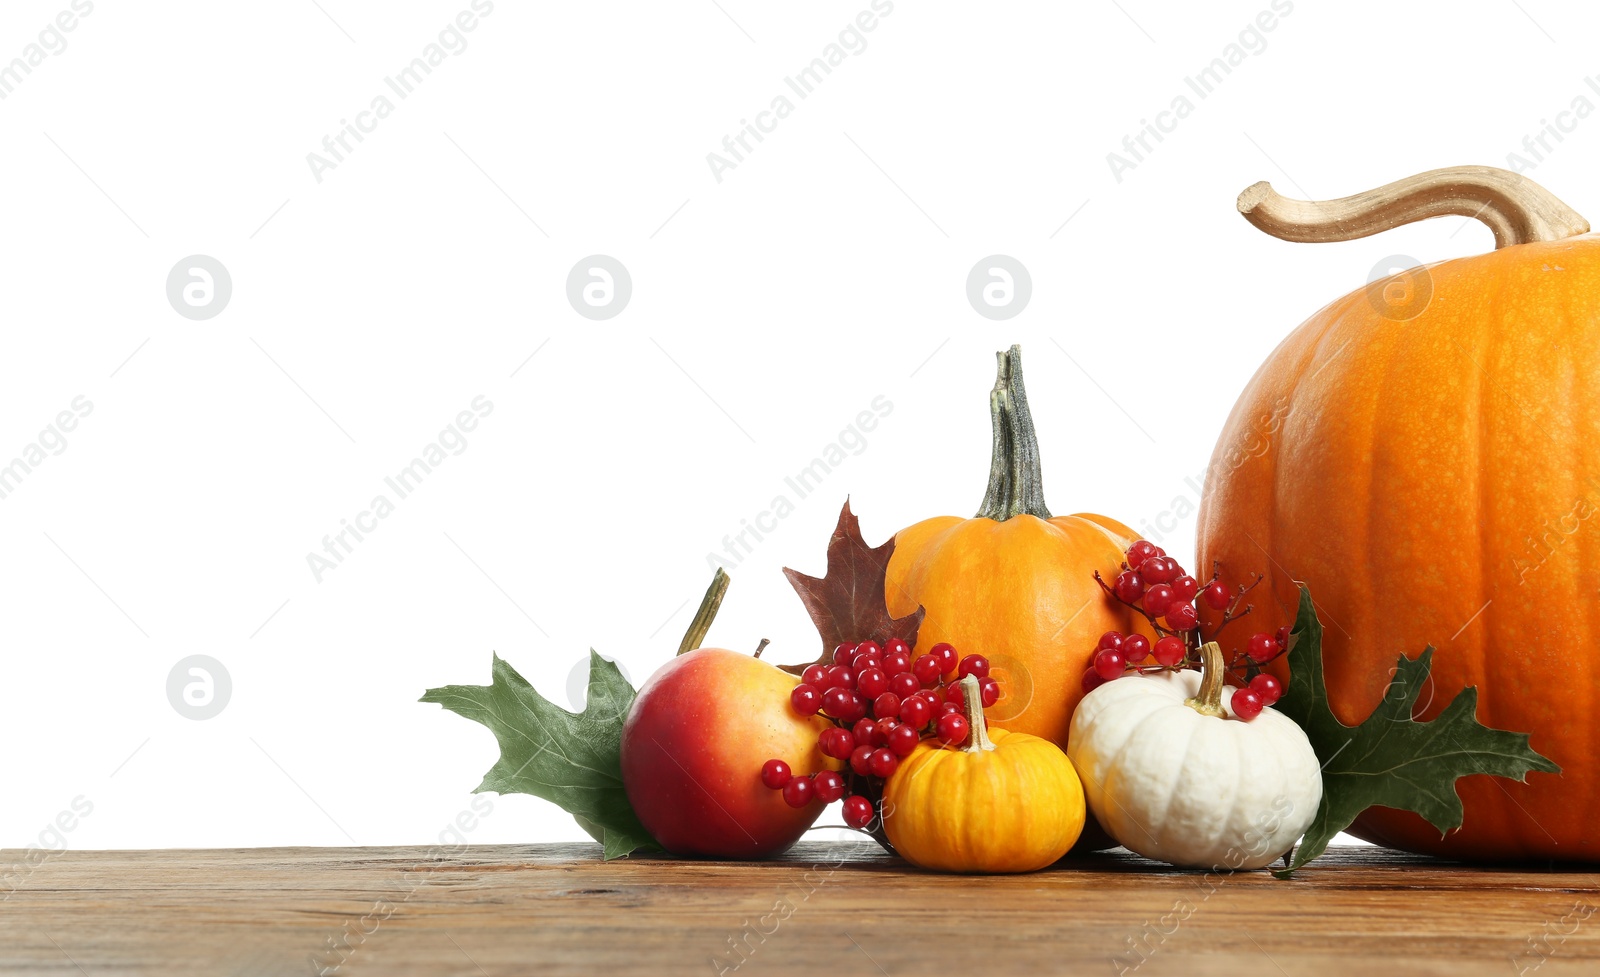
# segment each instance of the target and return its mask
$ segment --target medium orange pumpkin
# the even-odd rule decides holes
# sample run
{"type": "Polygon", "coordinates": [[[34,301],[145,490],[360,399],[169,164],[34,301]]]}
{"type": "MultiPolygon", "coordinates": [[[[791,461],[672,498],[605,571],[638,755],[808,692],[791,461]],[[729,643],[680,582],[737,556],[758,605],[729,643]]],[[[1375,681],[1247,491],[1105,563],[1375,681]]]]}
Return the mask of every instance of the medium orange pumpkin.
{"type": "MultiPolygon", "coordinates": [[[[1112,519],[1092,514],[1052,517],[1043,499],[1038,446],[1023,386],[1019,346],[998,354],[998,379],[990,396],[994,435],[989,488],[977,517],[946,516],[924,520],[898,533],[886,576],[886,596],[891,614],[900,616],[927,609],[918,632],[918,650],[946,641],[961,653],[986,655],[1002,696],[989,710],[989,725],[1045,738],[1065,749],[1072,711],[1083,694],[1080,684],[1099,636],[1108,630],[1135,631],[1133,611],[1107,598],[1093,578],[1095,572],[1112,579],[1136,533],[1112,519]]],[[[1140,619],[1142,634],[1152,633],[1140,619]]]]}
{"type": "Polygon", "coordinates": [[[1600,782],[1595,761],[1600,751],[1600,521],[1589,521],[1600,504],[1600,243],[1582,218],[1532,182],[1502,169],[1463,167],[1422,174],[1361,195],[1323,203],[1286,200],[1261,182],[1242,193],[1238,208],[1259,228],[1292,241],[1346,240],[1424,218],[1452,214],[1479,218],[1495,232],[1497,251],[1405,271],[1337,300],[1304,323],[1271,354],[1238,400],[1214,454],[1197,526],[1199,566],[1220,560],[1225,576],[1237,580],[1262,572],[1271,588],[1256,599],[1255,630],[1291,623],[1298,598],[1295,580],[1308,583],[1324,626],[1324,662],[1331,707],[1347,725],[1364,720],[1381,700],[1399,654],[1411,657],[1433,644],[1432,687],[1419,700],[1418,718],[1433,718],[1465,686],[1478,687],[1478,719],[1488,726],[1531,733],[1531,746],[1563,767],[1561,775],[1531,773],[1526,784],[1479,775],[1459,781],[1465,824],[1445,837],[1414,814],[1374,808],[1349,829],[1360,838],[1407,850],[1471,859],[1600,858],[1600,782]]]}

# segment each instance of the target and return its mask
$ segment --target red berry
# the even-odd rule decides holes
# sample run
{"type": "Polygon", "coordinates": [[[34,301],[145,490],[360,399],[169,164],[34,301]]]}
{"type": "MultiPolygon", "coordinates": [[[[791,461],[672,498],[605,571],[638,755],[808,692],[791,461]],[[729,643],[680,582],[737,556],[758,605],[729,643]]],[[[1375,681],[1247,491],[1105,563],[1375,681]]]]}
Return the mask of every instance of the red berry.
{"type": "Polygon", "coordinates": [[[910,655],[911,648],[906,641],[897,637],[893,637],[884,642],[883,647],[883,653],[885,656],[898,654],[910,655]]]}
{"type": "Polygon", "coordinates": [[[851,827],[864,830],[874,819],[874,812],[872,804],[868,799],[859,795],[852,795],[844,800],[842,813],[845,823],[851,827]]]}
{"type": "Polygon", "coordinates": [[[1121,632],[1115,631],[1108,631],[1101,635],[1097,643],[1095,650],[1108,649],[1120,649],[1124,638],[1121,632]]]}
{"type": "Polygon", "coordinates": [[[857,747],[850,753],[849,760],[851,767],[858,775],[865,776],[869,774],[868,759],[873,751],[873,747],[863,745],[857,747]]]}
{"type": "Polygon", "coordinates": [[[889,681],[888,691],[897,695],[903,699],[913,694],[921,687],[921,683],[912,672],[903,672],[893,676],[889,681]]]}
{"type": "Polygon", "coordinates": [[[887,747],[898,756],[906,756],[913,752],[920,741],[920,735],[916,729],[908,725],[900,724],[890,731],[886,740],[887,747]]]}
{"type": "Polygon", "coordinates": [[[911,670],[911,660],[909,652],[888,652],[883,657],[881,667],[885,674],[891,677],[911,670]]]}
{"type": "Polygon", "coordinates": [[[1169,609],[1175,605],[1175,597],[1173,589],[1168,584],[1158,584],[1149,588],[1144,597],[1143,604],[1144,609],[1151,615],[1159,617],[1167,613],[1169,609]]]}
{"type": "Polygon", "coordinates": [[[877,729],[876,724],[873,720],[863,718],[855,723],[852,728],[852,735],[855,742],[876,747],[882,745],[882,738],[877,729]]]}
{"type": "Polygon", "coordinates": [[[1260,697],[1264,706],[1270,706],[1276,703],[1282,696],[1284,688],[1281,682],[1271,674],[1265,673],[1260,673],[1250,680],[1249,688],[1257,693],[1260,697]]]}
{"type": "Polygon", "coordinates": [[[960,656],[950,643],[940,642],[930,648],[928,654],[937,657],[944,666],[944,674],[954,671],[960,656]]]}
{"type": "Polygon", "coordinates": [[[843,643],[836,646],[833,655],[833,663],[840,665],[849,665],[855,655],[858,646],[854,643],[843,643]]]}
{"type": "Polygon", "coordinates": [[[970,674],[980,678],[987,677],[990,672],[990,664],[986,658],[980,655],[973,654],[962,657],[957,668],[957,679],[963,678],[970,674]]]}
{"type": "Polygon", "coordinates": [[[836,687],[828,690],[822,697],[822,707],[829,716],[842,719],[850,707],[852,692],[848,689],[836,687]]]}
{"type": "Polygon", "coordinates": [[[943,701],[937,708],[935,715],[940,716],[948,714],[963,714],[964,710],[963,706],[947,701],[943,701]]]}
{"type": "Polygon", "coordinates": [[[1130,634],[1125,639],[1121,651],[1128,663],[1137,663],[1146,659],[1151,650],[1151,641],[1142,634],[1130,634]]]}
{"type": "Polygon", "coordinates": [[[783,788],[792,778],[792,773],[788,764],[780,759],[769,759],[763,766],[761,772],[761,778],[764,785],[770,789],[778,790],[783,788]]]}
{"type": "Polygon", "coordinates": [[[844,688],[849,689],[854,687],[854,673],[848,666],[836,665],[829,668],[822,689],[826,691],[833,688],[844,688]]]}
{"type": "Polygon", "coordinates": [[[1084,672],[1081,681],[1081,686],[1085,695],[1106,682],[1102,679],[1092,666],[1084,672]]]}
{"type": "Polygon", "coordinates": [[[935,708],[945,700],[940,686],[931,688],[919,690],[913,697],[920,698],[926,701],[931,708],[935,708]]]}
{"type": "Polygon", "coordinates": [[[1108,681],[1118,678],[1124,673],[1126,662],[1121,652],[1113,649],[1103,649],[1095,655],[1093,666],[1097,674],[1103,679],[1108,681]]]}
{"type": "Polygon", "coordinates": [[[1192,629],[1197,625],[1198,613],[1193,604],[1175,604],[1167,609],[1165,616],[1167,626],[1171,629],[1177,631],[1187,631],[1192,629]]]}
{"type": "Polygon", "coordinates": [[[1152,652],[1154,659],[1160,665],[1169,667],[1179,664],[1187,657],[1187,647],[1185,641],[1180,637],[1170,635],[1161,638],[1155,642],[1152,652]]]}
{"type": "Polygon", "coordinates": [[[926,725],[932,714],[932,709],[925,699],[918,697],[912,697],[902,701],[900,713],[900,720],[905,726],[914,730],[920,730],[926,725]]]}
{"type": "Polygon", "coordinates": [[[919,657],[913,662],[913,674],[922,686],[929,686],[936,682],[942,673],[943,669],[943,664],[940,658],[930,653],[919,657]]]}
{"type": "Polygon", "coordinates": [[[872,775],[882,778],[888,778],[897,770],[900,761],[898,756],[892,751],[886,748],[879,748],[871,753],[868,759],[868,766],[872,775]]]}
{"type": "Polygon", "coordinates": [[[1266,632],[1258,632],[1250,636],[1247,643],[1247,654],[1253,661],[1260,663],[1268,661],[1278,653],[1279,649],[1274,635],[1266,632]]]}
{"type": "Polygon", "coordinates": [[[1213,580],[1205,586],[1201,592],[1202,598],[1209,607],[1217,611],[1225,611],[1233,599],[1227,587],[1221,581],[1213,580]]]}
{"type": "Polygon", "coordinates": [[[1275,640],[1280,649],[1286,649],[1291,632],[1290,626],[1283,626],[1277,629],[1275,636],[1275,640]]]}
{"type": "Polygon", "coordinates": [[[962,687],[958,682],[945,687],[945,701],[960,706],[964,707],[965,703],[962,687]]]}
{"type": "Polygon", "coordinates": [[[1246,721],[1252,720],[1260,714],[1263,708],[1263,700],[1257,692],[1249,688],[1234,690],[1231,702],[1232,708],[1237,717],[1246,721]]]}
{"type": "Polygon", "coordinates": [[[1173,559],[1157,555],[1146,560],[1139,566],[1138,571],[1147,584],[1167,583],[1181,575],[1181,569],[1173,559]]]}
{"type": "Polygon", "coordinates": [[[870,700],[859,692],[851,692],[849,701],[845,711],[838,718],[848,723],[853,723],[865,717],[870,709],[870,700]]]}
{"type": "Polygon", "coordinates": [[[798,777],[790,780],[782,789],[784,801],[792,808],[801,808],[810,803],[814,798],[814,785],[810,777],[798,777]]]}
{"type": "Polygon", "coordinates": [[[1144,581],[1136,571],[1130,570],[1122,572],[1116,577],[1113,588],[1117,597],[1124,602],[1131,604],[1137,602],[1144,592],[1144,581]]]}
{"type": "Polygon", "coordinates": [[[807,684],[801,684],[792,689],[790,697],[791,705],[797,713],[803,716],[815,715],[822,708],[822,697],[815,688],[807,684]]]}
{"type": "Polygon", "coordinates": [[[854,737],[850,731],[840,727],[828,727],[819,737],[819,745],[824,755],[837,759],[847,759],[855,747],[854,737]]]}
{"type": "Polygon", "coordinates": [[[888,691],[888,679],[881,669],[874,667],[868,667],[858,672],[856,676],[856,688],[862,695],[874,699],[888,691]]]}
{"type": "Polygon", "coordinates": [[[880,745],[886,745],[892,732],[902,724],[896,719],[881,719],[876,721],[878,735],[883,741],[880,745]]]}
{"type": "Polygon", "coordinates": [[[965,717],[959,714],[947,714],[940,718],[937,725],[937,734],[939,739],[947,745],[954,746],[961,744],[966,740],[968,733],[968,723],[965,717]]]}
{"type": "Polygon", "coordinates": [[[830,803],[839,799],[843,796],[846,787],[844,779],[839,773],[829,770],[818,772],[813,778],[814,793],[817,798],[825,803],[830,803]]]}
{"type": "Polygon", "coordinates": [[[877,656],[858,654],[850,667],[855,672],[858,682],[860,673],[867,669],[881,669],[881,662],[877,656]]]}
{"type": "Polygon", "coordinates": [[[1174,579],[1171,584],[1175,599],[1182,602],[1190,602],[1196,597],[1199,591],[1199,584],[1193,576],[1186,574],[1174,579]]]}
{"type": "Polygon", "coordinates": [[[822,691],[826,680],[828,666],[819,663],[808,666],[802,673],[802,682],[822,691]]]}
{"type": "Polygon", "coordinates": [[[862,656],[870,655],[876,657],[881,657],[882,653],[882,648],[874,641],[869,640],[862,642],[856,646],[855,653],[858,658],[862,656]]]}
{"type": "Polygon", "coordinates": [[[1129,547],[1126,554],[1128,564],[1133,567],[1138,567],[1147,559],[1161,554],[1159,547],[1147,540],[1138,540],[1129,547]]]}
{"type": "Polygon", "coordinates": [[[900,697],[891,692],[885,692],[876,697],[873,703],[873,714],[876,719],[881,720],[898,718],[901,706],[900,697]]]}
{"type": "Polygon", "coordinates": [[[994,678],[987,677],[980,680],[981,705],[986,708],[994,705],[1000,697],[1000,688],[998,683],[994,678]]]}

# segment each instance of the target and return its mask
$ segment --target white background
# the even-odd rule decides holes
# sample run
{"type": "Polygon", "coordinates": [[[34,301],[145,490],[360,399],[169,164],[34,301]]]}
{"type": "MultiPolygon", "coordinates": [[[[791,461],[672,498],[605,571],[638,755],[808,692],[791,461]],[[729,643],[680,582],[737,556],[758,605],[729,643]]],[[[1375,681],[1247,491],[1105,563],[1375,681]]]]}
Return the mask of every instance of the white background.
{"type": "MultiPolygon", "coordinates": [[[[590,646],[622,663],[637,682],[672,653],[721,547],[880,394],[894,411],[741,565],[710,642],[800,661],[817,640],[779,568],[818,571],[839,504],[849,493],[872,542],[926,515],[973,512],[986,476],[994,350],[1021,342],[1053,509],[1105,511],[1139,527],[1196,501],[1184,478],[1202,472],[1234,395],[1285,332],[1396,253],[1431,261],[1492,246],[1482,226],[1451,218],[1340,246],[1285,245],[1241,221],[1233,197],[1260,178],[1295,196],[1342,196],[1438,165],[1497,164],[1589,89],[1600,10],[1539,0],[1438,4],[1295,2],[1257,49],[1202,101],[1183,83],[1254,23],[1266,2],[899,3],[807,100],[785,87],[869,2],[495,3],[461,50],[401,102],[382,82],[422,51],[468,2],[99,3],[0,104],[1,462],[20,452],[79,394],[94,410],[1,504],[0,845],[24,846],[80,795],[94,806],[64,841],[74,848],[428,842],[463,809],[496,750],[487,730],[415,700],[430,685],[484,681],[495,649],[557,701],[590,646]],[[480,394],[495,410],[441,467],[319,584],[306,560],[480,394]],[[1011,321],[982,319],[964,297],[968,269],[994,252],[1015,256],[1032,272],[1032,303],[1011,321]],[[567,271],[594,252],[615,256],[632,272],[633,300],[617,318],[591,322],[567,304],[567,271]],[[233,699],[216,719],[190,721],[168,704],[167,671],[191,653],[217,657],[233,676],[233,699]],[[213,255],[232,272],[231,303],[205,322],[176,315],[163,290],[170,268],[190,254],[213,255]],[[381,93],[395,110],[319,183],[306,156],[381,93]],[[781,93],[795,110],[718,183],[705,157],[781,93]],[[1106,156],[1181,94],[1195,107],[1145,160],[1115,179],[1106,156]]],[[[1600,120],[1585,119],[1529,174],[1582,212],[1600,214],[1600,120]]],[[[496,799],[469,839],[497,843],[583,837],[554,806],[522,796],[496,799]]],[[[12,0],[0,8],[0,62],[20,55],[67,1],[12,0]]],[[[1193,516],[1165,520],[1167,548],[1192,553],[1193,516]]]]}

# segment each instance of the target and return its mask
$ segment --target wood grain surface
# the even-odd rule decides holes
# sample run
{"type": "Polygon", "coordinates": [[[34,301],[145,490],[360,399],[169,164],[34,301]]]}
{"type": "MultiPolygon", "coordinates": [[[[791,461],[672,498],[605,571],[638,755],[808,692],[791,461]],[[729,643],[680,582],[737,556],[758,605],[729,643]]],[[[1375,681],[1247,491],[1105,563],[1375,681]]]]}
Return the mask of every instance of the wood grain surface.
{"type": "MultiPolygon", "coordinates": [[[[1026,877],[959,877],[917,873],[869,843],[805,843],[777,862],[725,864],[643,856],[603,863],[596,845],[221,850],[58,853],[0,885],[0,975],[161,975],[165,977],[263,977],[267,975],[524,975],[697,974],[925,977],[937,974],[1317,975],[1600,974],[1600,876],[1580,866],[1466,867],[1374,849],[1336,849],[1288,882],[1257,872],[1229,877],[1173,870],[1124,853],[1077,859],[1026,877]]],[[[18,862],[21,852],[4,851],[0,864],[18,862]]]]}

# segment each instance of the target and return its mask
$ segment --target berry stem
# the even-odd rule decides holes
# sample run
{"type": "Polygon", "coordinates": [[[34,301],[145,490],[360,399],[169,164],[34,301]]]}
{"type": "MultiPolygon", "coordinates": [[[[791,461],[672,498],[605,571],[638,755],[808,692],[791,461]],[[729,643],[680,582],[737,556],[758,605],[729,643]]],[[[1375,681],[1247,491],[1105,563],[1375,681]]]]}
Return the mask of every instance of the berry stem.
{"type": "Polygon", "coordinates": [[[1019,346],[1013,344],[1008,351],[997,352],[997,380],[990,394],[993,437],[991,468],[987,490],[976,517],[1001,521],[1024,514],[1046,519],[1052,518],[1043,498],[1039,448],[1024,389],[1019,346]]]}
{"type": "MultiPolygon", "coordinates": [[[[1129,603],[1116,594],[1115,589],[1105,583],[1098,570],[1095,570],[1093,575],[1096,582],[1106,594],[1119,603],[1134,610],[1143,616],[1151,626],[1158,638],[1178,633],[1165,627],[1139,603],[1129,603]]],[[[1127,567],[1126,562],[1122,566],[1127,567]]]]}
{"type": "MultiPolygon", "coordinates": [[[[1238,611],[1238,606],[1241,600],[1252,590],[1264,580],[1264,575],[1258,573],[1253,581],[1246,585],[1241,585],[1226,610],[1222,619],[1206,640],[1215,640],[1226,625],[1233,621],[1248,615],[1253,609],[1253,604],[1245,606],[1242,611],[1238,611]]],[[[1220,572],[1220,566],[1216,565],[1214,569],[1213,581],[1217,579],[1220,572]]]]}
{"type": "Polygon", "coordinates": [[[1221,704],[1221,694],[1224,687],[1225,667],[1222,649],[1216,641],[1207,641],[1200,649],[1202,677],[1200,688],[1195,696],[1185,701],[1186,705],[1205,715],[1225,719],[1226,713],[1221,704]]]}
{"type": "Polygon", "coordinates": [[[976,676],[969,674],[960,680],[959,685],[962,690],[962,697],[969,728],[968,746],[963,747],[964,752],[974,753],[993,750],[997,748],[988,736],[983,710],[981,686],[976,676]]]}
{"type": "MultiPolygon", "coordinates": [[[[718,612],[730,582],[730,577],[720,566],[715,572],[713,579],[675,654],[682,655],[700,648],[718,612]]],[[[757,657],[761,654],[758,648],[757,657]]],[[[763,640],[762,647],[767,643],[763,640]]]]}

